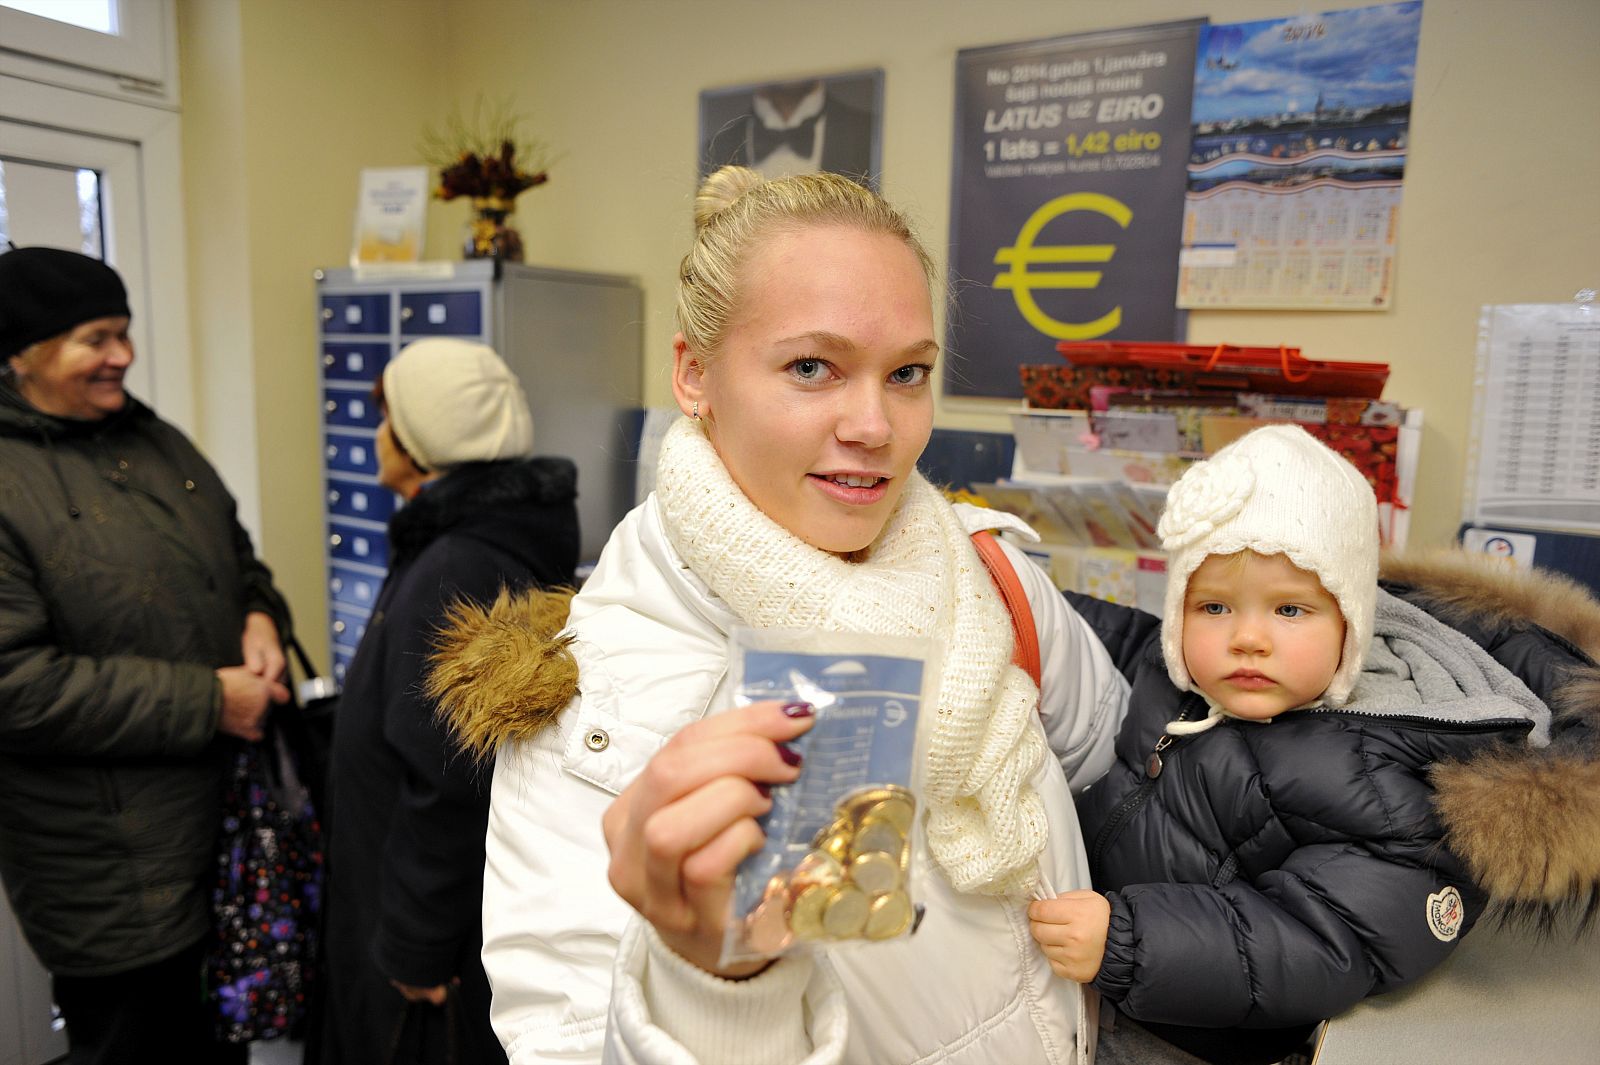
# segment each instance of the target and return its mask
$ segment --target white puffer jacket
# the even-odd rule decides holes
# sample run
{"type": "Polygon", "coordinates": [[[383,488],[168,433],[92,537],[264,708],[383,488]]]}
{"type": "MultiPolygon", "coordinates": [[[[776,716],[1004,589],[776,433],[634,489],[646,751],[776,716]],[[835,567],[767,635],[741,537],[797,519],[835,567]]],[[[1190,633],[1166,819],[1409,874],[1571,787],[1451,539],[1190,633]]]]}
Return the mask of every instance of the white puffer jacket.
{"type": "MultiPolygon", "coordinates": [[[[584,590],[572,602],[569,624],[580,690],[552,727],[498,751],[488,832],[484,909],[484,963],[494,988],[493,1023],[513,1063],[600,1061],[635,1062],[1083,1062],[1094,1035],[1078,985],[1056,978],[1029,935],[1025,900],[956,894],[923,846],[916,855],[913,895],[928,906],[926,920],[910,938],[785,958],[754,979],[734,984],[691,969],[667,951],[608,885],[601,813],[675,731],[732,705],[725,641],[736,619],[677,557],[667,540],[653,497],[619,524],[584,590]]],[[[1100,643],[1033,564],[1007,546],[1033,608],[1042,657],[1042,726],[1059,761],[1047,760],[1033,781],[1049,812],[1050,839],[1040,865],[1051,886],[1062,892],[1089,885],[1084,849],[1069,790],[1096,780],[1111,765],[1113,740],[1126,707],[1127,687],[1100,643]]],[[[962,506],[962,522],[970,529],[1027,527],[1009,516],[962,506]]]]}

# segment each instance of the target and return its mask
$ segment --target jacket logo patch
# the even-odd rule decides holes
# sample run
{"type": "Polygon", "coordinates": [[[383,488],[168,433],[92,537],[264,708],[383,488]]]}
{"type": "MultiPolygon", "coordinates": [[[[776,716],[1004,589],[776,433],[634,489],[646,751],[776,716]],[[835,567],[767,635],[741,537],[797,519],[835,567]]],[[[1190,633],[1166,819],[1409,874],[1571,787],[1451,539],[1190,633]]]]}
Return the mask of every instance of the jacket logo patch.
{"type": "Polygon", "coordinates": [[[1463,898],[1455,887],[1449,886],[1440,892],[1431,894],[1426,899],[1426,913],[1428,926],[1433,935],[1442,942],[1450,942],[1457,938],[1463,924],[1465,915],[1463,898]]]}

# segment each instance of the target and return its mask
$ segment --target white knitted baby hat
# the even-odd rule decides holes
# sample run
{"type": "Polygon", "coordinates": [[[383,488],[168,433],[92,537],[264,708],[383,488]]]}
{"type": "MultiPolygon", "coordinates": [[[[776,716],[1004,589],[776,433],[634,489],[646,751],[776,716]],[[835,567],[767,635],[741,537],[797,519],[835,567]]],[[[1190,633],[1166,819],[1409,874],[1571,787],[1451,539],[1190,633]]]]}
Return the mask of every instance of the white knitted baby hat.
{"type": "Polygon", "coordinates": [[[464,463],[528,457],[533,450],[533,426],[525,395],[519,381],[493,349],[483,344],[452,338],[429,338],[410,343],[383,370],[383,392],[389,423],[404,448],[422,468],[439,469],[464,463]]]}
{"type": "Polygon", "coordinates": [[[1171,488],[1157,529],[1169,559],[1162,636],[1163,651],[1170,678],[1183,691],[1193,683],[1182,656],[1183,603],[1189,578],[1209,554],[1227,555],[1247,549],[1261,555],[1284,554],[1296,567],[1315,574],[1343,612],[1346,629],[1341,661],[1323,700],[1330,706],[1343,705],[1354,685],[1372,637],[1379,555],[1376,501],[1372,487],[1350,463],[1295,425],[1274,425],[1257,429],[1188,469],[1171,488]]]}

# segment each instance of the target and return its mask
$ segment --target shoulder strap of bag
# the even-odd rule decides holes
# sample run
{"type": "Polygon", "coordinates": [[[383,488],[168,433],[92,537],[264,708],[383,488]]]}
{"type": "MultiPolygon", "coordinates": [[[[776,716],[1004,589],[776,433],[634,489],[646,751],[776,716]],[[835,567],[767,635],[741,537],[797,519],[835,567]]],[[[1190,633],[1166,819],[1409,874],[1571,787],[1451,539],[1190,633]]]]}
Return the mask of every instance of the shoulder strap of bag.
{"type": "Polygon", "coordinates": [[[291,633],[287,639],[287,647],[290,653],[301,668],[304,679],[308,680],[320,676],[312,663],[308,654],[295,635],[291,633]]]}
{"type": "Polygon", "coordinates": [[[973,544],[984,563],[1011,616],[1015,639],[1014,663],[1024,670],[1038,687],[1041,680],[1040,650],[1032,610],[1019,578],[1014,568],[992,533],[984,530],[971,534],[973,544]]]}

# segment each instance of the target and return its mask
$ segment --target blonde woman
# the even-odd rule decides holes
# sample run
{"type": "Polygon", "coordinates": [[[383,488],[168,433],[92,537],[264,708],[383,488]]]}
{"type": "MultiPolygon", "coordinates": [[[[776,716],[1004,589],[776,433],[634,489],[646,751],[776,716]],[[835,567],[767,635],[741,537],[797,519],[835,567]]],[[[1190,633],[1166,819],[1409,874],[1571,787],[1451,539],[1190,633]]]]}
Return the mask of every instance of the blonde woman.
{"type": "Polygon", "coordinates": [[[1013,662],[1012,622],[969,538],[974,530],[1021,524],[1003,515],[949,504],[914,469],[933,426],[932,378],[938,363],[927,256],[901,216],[872,192],[829,173],[766,181],[735,166],[708,177],[696,202],[696,238],[681,267],[672,387],[684,415],[663,441],[656,492],[618,526],[556,642],[529,648],[507,605],[456,636],[450,664],[434,681],[481,746],[497,742],[484,903],[485,963],[494,989],[493,1021],[512,1061],[650,1061],[1083,1061],[1094,1028],[1078,986],[1055,978],[1028,933],[1026,903],[1043,882],[1060,891],[1088,886],[1087,863],[1069,788],[1095,779],[1110,765],[1112,739],[1126,708],[1126,685],[1098,642],[1037,569],[1012,550],[1043,648],[1042,691],[1013,662]],[[937,636],[945,648],[936,714],[929,714],[917,891],[928,912],[916,935],[861,949],[786,957],[766,967],[717,968],[733,870],[762,841],[756,818],[769,808],[768,788],[803,771],[791,742],[812,725],[809,707],[768,703],[732,710],[726,635],[737,624],[937,636]]]}

